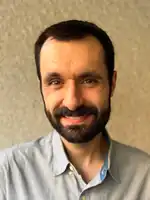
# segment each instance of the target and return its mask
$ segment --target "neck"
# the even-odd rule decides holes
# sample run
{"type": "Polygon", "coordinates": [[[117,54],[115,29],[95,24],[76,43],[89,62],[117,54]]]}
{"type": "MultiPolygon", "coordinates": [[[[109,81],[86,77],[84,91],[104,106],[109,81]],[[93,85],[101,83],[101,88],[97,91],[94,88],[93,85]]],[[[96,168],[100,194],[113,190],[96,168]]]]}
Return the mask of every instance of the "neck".
{"type": "Polygon", "coordinates": [[[68,157],[70,161],[75,167],[78,171],[83,171],[81,170],[87,168],[90,166],[97,165],[101,166],[103,164],[104,158],[108,150],[108,145],[105,139],[102,134],[98,134],[93,140],[87,143],[77,144],[70,143],[63,138],[62,139],[65,149],[68,155],[68,157]]]}

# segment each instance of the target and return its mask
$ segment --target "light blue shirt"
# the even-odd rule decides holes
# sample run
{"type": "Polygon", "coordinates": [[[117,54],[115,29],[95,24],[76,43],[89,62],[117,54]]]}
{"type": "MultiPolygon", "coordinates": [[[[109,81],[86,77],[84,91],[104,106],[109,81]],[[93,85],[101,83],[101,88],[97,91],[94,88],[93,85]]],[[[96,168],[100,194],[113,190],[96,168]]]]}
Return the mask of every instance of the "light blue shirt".
{"type": "Polygon", "coordinates": [[[73,168],[68,159],[65,153],[62,142],[59,135],[55,130],[52,133],[45,137],[40,138],[37,140],[32,142],[14,146],[11,148],[0,152],[0,200],[78,200],[150,200],[150,156],[140,150],[124,145],[113,140],[110,141],[110,145],[109,152],[105,160],[105,164],[103,166],[101,171],[87,184],[84,181],[76,169],[73,168]]]}

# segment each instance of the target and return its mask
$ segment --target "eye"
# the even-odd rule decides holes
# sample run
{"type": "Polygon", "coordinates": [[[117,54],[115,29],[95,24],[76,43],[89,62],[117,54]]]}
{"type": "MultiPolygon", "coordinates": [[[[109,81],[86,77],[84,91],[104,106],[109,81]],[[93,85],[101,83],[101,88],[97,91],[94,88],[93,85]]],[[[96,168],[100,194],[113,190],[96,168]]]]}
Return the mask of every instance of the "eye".
{"type": "Polygon", "coordinates": [[[93,85],[94,84],[98,83],[98,80],[90,78],[83,80],[83,84],[93,85]]]}
{"type": "Polygon", "coordinates": [[[48,85],[54,87],[60,87],[62,85],[62,81],[59,79],[52,79],[48,81],[48,85]]]}
{"type": "Polygon", "coordinates": [[[56,85],[60,84],[60,80],[51,80],[49,83],[49,85],[56,85]]]}

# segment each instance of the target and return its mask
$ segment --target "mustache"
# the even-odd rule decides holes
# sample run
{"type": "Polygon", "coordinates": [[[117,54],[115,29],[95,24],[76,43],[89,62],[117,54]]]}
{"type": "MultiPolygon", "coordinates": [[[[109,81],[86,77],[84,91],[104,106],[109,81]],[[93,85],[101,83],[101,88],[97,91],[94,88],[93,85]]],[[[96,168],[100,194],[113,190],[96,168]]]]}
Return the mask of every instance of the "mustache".
{"type": "Polygon", "coordinates": [[[74,117],[87,115],[91,114],[96,115],[98,114],[98,112],[97,108],[93,107],[82,106],[78,107],[75,111],[73,111],[70,110],[66,107],[57,108],[54,112],[54,115],[55,117],[70,116],[74,117]]]}

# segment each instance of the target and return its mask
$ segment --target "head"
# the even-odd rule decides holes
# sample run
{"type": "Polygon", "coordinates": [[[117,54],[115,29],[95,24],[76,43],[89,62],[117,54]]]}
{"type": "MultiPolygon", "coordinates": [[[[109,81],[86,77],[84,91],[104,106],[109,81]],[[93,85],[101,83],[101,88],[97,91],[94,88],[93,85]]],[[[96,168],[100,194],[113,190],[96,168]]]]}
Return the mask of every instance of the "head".
{"type": "Polygon", "coordinates": [[[54,129],[66,140],[73,143],[84,143],[88,142],[103,131],[109,119],[111,110],[111,98],[114,91],[116,79],[116,73],[114,70],[114,50],[112,42],[106,32],[94,24],[89,22],[74,20],[70,20],[54,24],[43,31],[35,43],[35,60],[37,69],[37,73],[40,83],[42,96],[46,115],[54,129]]]}

